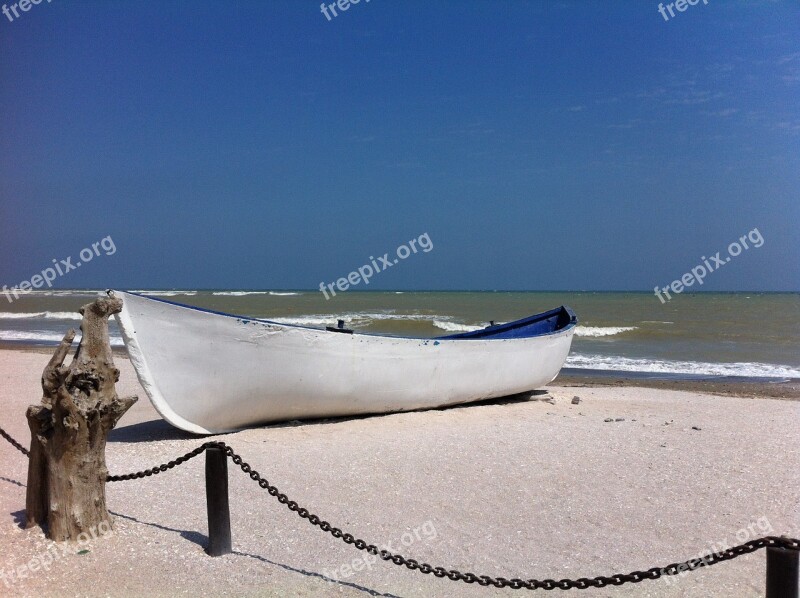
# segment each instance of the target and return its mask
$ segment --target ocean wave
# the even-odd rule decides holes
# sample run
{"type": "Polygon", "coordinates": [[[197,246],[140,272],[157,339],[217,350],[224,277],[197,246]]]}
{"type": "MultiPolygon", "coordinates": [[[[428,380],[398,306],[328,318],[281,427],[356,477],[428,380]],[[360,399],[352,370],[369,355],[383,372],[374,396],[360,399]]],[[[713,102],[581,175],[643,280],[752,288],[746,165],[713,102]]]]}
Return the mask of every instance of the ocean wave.
{"type": "Polygon", "coordinates": [[[482,329],[485,326],[472,325],[468,325],[450,321],[435,320],[431,323],[436,327],[449,332],[469,332],[482,329]]]}
{"type": "Polygon", "coordinates": [[[177,291],[179,290],[171,291],[141,290],[135,290],[130,292],[144,295],[149,296],[161,296],[165,297],[184,296],[192,296],[197,294],[197,291],[177,291]]]}
{"type": "Polygon", "coordinates": [[[266,291],[219,291],[217,292],[213,292],[212,295],[217,296],[236,296],[234,297],[253,295],[263,295],[272,294],[272,292],[266,291]]]}
{"type": "Polygon", "coordinates": [[[344,320],[347,328],[363,328],[378,322],[426,322],[437,328],[450,332],[465,332],[479,330],[485,327],[489,323],[472,325],[456,321],[450,316],[432,314],[396,313],[392,310],[387,310],[383,312],[371,313],[356,312],[332,314],[316,314],[292,316],[279,316],[264,318],[253,318],[285,324],[312,327],[335,326],[338,319],[344,320]]]}
{"type": "Polygon", "coordinates": [[[586,337],[600,337],[611,336],[637,329],[637,327],[602,327],[584,326],[578,325],[575,330],[575,336],[586,337]]]}
{"type": "MultiPolygon", "coordinates": [[[[64,338],[64,334],[45,331],[16,331],[0,330],[0,341],[15,341],[33,343],[59,343],[64,338]]],[[[118,336],[111,336],[110,341],[112,346],[124,346],[122,338],[118,336]]],[[[77,344],[80,340],[82,334],[78,333],[73,344],[77,344]]]]}
{"type": "Polygon", "coordinates": [[[81,320],[82,316],[77,312],[54,312],[47,311],[43,312],[20,312],[16,313],[12,312],[0,312],[0,319],[45,319],[68,320],[81,320]]]}
{"type": "Polygon", "coordinates": [[[302,294],[298,292],[287,292],[269,291],[268,294],[272,296],[297,296],[302,294]]]}
{"type": "Polygon", "coordinates": [[[611,371],[625,371],[670,374],[686,374],[720,376],[734,376],[780,378],[800,378],[800,370],[789,366],[754,362],[714,363],[708,362],[680,361],[649,359],[639,359],[611,356],[572,354],[566,360],[565,367],[580,369],[589,369],[611,371]]]}
{"type": "Polygon", "coordinates": [[[51,289],[47,290],[32,290],[21,292],[19,292],[19,298],[28,297],[94,297],[105,294],[105,290],[62,290],[51,289]]]}
{"type": "Polygon", "coordinates": [[[289,325],[312,327],[335,326],[338,319],[345,319],[348,326],[353,326],[354,322],[342,316],[310,315],[306,316],[278,317],[266,318],[260,318],[258,319],[289,325]]]}
{"type": "Polygon", "coordinates": [[[316,314],[293,316],[279,316],[261,319],[285,324],[305,326],[330,326],[335,325],[338,319],[343,319],[348,327],[362,327],[367,326],[375,321],[398,320],[418,320],[423,321],[432,319],[430,316],[415,314],[371,313],[363,313],[354,312],[350,313],[330,314],[316,314]]]}

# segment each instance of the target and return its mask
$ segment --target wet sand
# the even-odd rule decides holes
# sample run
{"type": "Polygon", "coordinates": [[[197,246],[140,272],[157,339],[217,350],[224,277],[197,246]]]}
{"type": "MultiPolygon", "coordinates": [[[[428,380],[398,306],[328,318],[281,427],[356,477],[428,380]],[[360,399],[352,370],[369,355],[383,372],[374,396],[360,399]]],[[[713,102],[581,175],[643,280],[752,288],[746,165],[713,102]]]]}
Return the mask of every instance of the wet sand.
{"type": "Polygon", "coordinates": [[[705,378],[689,379],[667,378],[639,375],[621,375],[615,372],[588,372],[579,374],[569,373],[561,373],[551,386],[580,388],[607,387],[635,387],[696,392],[716,395],[749,398],[771,398],[793,400],[800,400],[800,380],[761,380],[742,378],[705,378]]]}

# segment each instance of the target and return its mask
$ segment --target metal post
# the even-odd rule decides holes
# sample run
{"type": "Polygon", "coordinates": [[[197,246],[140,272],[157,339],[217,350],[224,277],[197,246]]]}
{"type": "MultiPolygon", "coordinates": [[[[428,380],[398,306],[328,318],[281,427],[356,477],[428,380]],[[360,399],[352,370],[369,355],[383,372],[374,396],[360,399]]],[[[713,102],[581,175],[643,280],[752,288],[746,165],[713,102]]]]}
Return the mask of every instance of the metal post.
{"type": "Polygon", "coordinates": [[[227,456],[223,448],[211,447],[206,450],[206,465],[205,465],[209,544],[206,550],[207,554],[214,557],[228,554],[232,551],[228,491],[227,456]]]}
{"type": "Polygon", "coordinates": [[[800,561],[800,551],[791,549],[775,547],[767,547],[766,576],[766,598],[798,598],[799,567],[800,561]]]}

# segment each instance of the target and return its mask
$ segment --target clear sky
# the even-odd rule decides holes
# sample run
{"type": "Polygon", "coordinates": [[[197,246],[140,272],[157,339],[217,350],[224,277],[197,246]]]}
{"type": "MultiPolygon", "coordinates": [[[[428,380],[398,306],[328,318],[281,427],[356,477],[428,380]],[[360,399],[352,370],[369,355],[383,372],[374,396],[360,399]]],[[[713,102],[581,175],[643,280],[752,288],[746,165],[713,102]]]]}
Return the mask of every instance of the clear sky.
{"type": "Polygon", "coordinates": [[[707,279],[703,290],[800,290],[800,7],[796,1],[704,0],[665,21],[655,1],[458,1],[364,0],[328,20],[315,0],[150,2],[46,0],[13,18],[0,17],[0,283],[11,286],[110,234],[118,251],[58,279],[59,287],[176,288],[316,288],[427,232],[435,247],[374,278],[370,289],[647,290],[666,285],[755,227],[763,234],[764,246],[745,251],[707,279]]]}

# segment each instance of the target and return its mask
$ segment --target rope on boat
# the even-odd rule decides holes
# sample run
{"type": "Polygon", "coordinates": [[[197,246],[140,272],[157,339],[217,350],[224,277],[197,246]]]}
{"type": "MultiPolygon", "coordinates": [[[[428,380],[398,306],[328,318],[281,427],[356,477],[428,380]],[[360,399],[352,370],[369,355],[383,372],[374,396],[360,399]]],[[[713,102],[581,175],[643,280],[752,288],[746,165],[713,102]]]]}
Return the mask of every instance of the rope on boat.
{"type": "MultiPolygon", "coordinates": [[[[476,583],[481,586],[491,586],[503,588],[537,590],[600,588],[611,585],[616,586],[674,575],[723,562],[769,547],[800,550],[800,539],[772,536],[766,536],[705,556],[642,571],[589,578],[567,579],[530,579],[495,577],[436,566],[381,549],[335,527],[287,497],[265,479],[224,442],[215,441],[205,443],[178,458],[150,469],[128,474],[107,476],[109,482],[145,478],[171,469],[210,449],[220,449],[254,481],[287,508],[320,529],[347,544],[399,566],[404,566],[411,570],[469,584],[476,583]]],[[[29,452],[0,427],[0,435],[26,456],[29,452]]]]}

